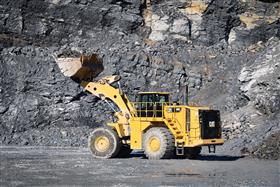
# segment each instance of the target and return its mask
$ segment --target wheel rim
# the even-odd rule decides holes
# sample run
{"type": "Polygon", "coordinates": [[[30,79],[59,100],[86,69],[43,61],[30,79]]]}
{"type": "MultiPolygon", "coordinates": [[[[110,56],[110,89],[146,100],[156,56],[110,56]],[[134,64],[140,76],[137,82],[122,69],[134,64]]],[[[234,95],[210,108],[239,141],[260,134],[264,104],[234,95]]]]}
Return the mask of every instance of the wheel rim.
{"type": "Polygon", "coordinates": [[[148,143],[149,147],[149,148],[152,152],[156,152],[160,150],[160,141],[158,137],[153,136],[153,137],[150,138],[148,143]]]}
{"type": "Polygon", "coordinates": [[[109,139],[105,136],[101,136],[95,139],[97,140],[94,141],[94,145],[97,151],[102,152],[104,152],[108,150],[110,143],[109,139]]]}

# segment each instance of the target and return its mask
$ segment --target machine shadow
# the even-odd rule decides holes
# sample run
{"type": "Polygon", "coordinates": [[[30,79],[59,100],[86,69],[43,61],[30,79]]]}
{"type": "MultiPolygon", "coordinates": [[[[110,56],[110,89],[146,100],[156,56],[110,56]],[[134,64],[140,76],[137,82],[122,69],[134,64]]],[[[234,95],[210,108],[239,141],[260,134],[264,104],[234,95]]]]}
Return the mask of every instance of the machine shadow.
{"type": "Polygon", "coordinates": [[[134,152],[130,153],[129,159],[130,158],[139,158],[146,159],[145,155],[143,151],[136,151],[138,152],[134,152]]]}
{"type": "Polygon", "coordinates": [[[239,156],[223,155],[201,155],[199,156],[195,159],[193,160],[209,161],[235,161],[241,158],[244,158],[244,156],[239,156]]]}
{"type": "MultiPolygon", "coordinates": [[[[209,161],[235,161],[241,158],[243,158],[246,156],[239,156],[223,155],[202,155],[198,156],[198,157],[194,159],[189,159],[192,160],[209,161]]],[[[147,159],[144,154],[144,153],[140,151],[141,152],[132,152],[129,157],[130,158],[136,158],[147,159]]],[[[183,160],[185,159],[178,158],[172,158],[172,160],[183,160]]],[[[186,159],[188,158],[184,158],[186,159]]]]}

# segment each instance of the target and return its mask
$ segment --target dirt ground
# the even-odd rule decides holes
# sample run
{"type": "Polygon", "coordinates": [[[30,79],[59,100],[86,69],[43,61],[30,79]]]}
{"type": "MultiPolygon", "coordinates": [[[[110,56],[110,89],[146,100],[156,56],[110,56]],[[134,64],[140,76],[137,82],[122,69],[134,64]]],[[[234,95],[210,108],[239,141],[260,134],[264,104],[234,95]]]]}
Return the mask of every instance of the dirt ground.
{"type": "Polygon", "coordinates": [[[280,172],[279,161],[250,159],[227,155],[215,154],[204,154],[195,160],[184,159],[182,160],[148,160],[144,158],[141,152],[133,153],[129,159],[118,159],[102,160],[92,158],[88,150],[83,148],[68,148],[46,147],[10,147],[2,146],[0,149],[0,186],[280,186],[279,177],[280,172]]]}

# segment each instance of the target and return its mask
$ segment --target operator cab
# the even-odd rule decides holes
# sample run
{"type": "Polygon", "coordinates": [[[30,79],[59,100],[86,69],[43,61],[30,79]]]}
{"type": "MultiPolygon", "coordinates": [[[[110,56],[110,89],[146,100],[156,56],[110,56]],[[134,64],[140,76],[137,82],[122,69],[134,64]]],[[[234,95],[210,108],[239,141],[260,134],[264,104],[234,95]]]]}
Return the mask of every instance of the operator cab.
{"type": "Polygon", "coordinates": [[[169,103],[169,97],[170,93],[168,92],[139,92],[138,95],[138,116],[141,117],[162,117],[163,110],[163,106],[165,103],[165,105],[169,103]]]}

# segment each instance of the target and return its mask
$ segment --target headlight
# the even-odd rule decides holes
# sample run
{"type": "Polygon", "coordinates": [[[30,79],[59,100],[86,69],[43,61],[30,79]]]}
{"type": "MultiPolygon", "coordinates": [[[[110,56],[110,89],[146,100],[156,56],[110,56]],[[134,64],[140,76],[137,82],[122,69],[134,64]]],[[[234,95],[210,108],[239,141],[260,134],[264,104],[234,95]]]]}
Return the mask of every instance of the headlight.
{"type": "Polygon", "coordinates": [[[181,108],[175,108],[176,113],[177,112],[180,112],[181,110],[181,108]]]}
{"type": "Polygon", "coordinates": [[[174,112],[180,112],[181,110],[181,108],[175,107],[177,108],[173,107],[175,108],[169,108],[168,107],[167,112],[171,113],[174,112]]]}
{"type": "Polygon", "coordinates": [[[172,108],[168,108],[167,111],[170,113],[172,113],[172,108]]]}

